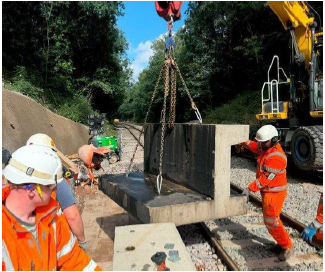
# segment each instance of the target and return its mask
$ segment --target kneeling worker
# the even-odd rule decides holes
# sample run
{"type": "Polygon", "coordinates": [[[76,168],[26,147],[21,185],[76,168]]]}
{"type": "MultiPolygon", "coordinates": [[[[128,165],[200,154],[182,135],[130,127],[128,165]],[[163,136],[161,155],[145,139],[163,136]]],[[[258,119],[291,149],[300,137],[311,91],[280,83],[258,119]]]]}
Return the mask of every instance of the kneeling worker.
{"type": "Polygon", "coordinates": [[[287,193],[287,181],[286,174],[287,158],[279,142],[278,136],[278,132],[274,126],[270,125],[265,125],[258,130],[256,136],[256,141],[248,141],[242,144],[243,146],[258,155],[257,162],[256,178],[243,193],[249,195],[249,191],[255,192],[260,191],[262,199],[264,222],[269,232],[277,242],[277,244],[273,249],[274,252],[279,253],[278,259],[281,261],[286,261],[289,257],[293,255],[293,244],[280,219],[280,215],[287,193]]]}
{"type": "Polygon", "coordinates": [[[101,270],[98,266],[78,245],[77,239],[71,231],[65,217],[60,210],[58,202],[51,197],[51,193],[62,180],[62,165],[60,160],[56,153],[47,147],[33,145],[29,146],[23,146],[13,153],[11,158],[8,164],[2,172],[8,183],[3,189],[2,196],[2,231],[3,235],[2,250],[2,270],[84,270],[88,271],[101,270]]]}

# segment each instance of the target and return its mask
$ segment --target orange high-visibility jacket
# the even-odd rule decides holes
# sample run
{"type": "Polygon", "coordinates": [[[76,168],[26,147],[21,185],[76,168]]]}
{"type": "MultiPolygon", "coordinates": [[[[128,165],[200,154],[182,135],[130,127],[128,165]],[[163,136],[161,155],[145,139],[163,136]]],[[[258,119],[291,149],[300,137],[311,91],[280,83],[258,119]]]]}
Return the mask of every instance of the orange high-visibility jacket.
{"type": "Polygon", "coordinates": [[[255,192],[259,190],[263,192],[276,192],[283,191],[287,189],[287,181],[286,174],[287,158],[280,144],[278,143],[264,152],[259,150],[257,142],[253,141],[247,141],[245,147],[258,155],[257,159],[257,163],[256,178],[248,187],[251,191],[255,192]]]}
{"type": "Polygon", "coordinates": [[[323,224],[323,193],[321,193],[319,204],[318,206],[316,219],[319,223],[323,224]]]}
{"type": "Polygon", "coordinates": [[[4,187],[2,194],[3,199],[2,210],[2,266],[3,270],[58,270],[83,270],[88,271],[101,270],[98,266],[78,245],[77,240],[70,230],[65,217],[59,207],[58,202],[51,198],[48,205],[36,208],[36,223],[37,239],[19,223],[5,207],[4,202],[9,193],[9,187],[4,187]]]}

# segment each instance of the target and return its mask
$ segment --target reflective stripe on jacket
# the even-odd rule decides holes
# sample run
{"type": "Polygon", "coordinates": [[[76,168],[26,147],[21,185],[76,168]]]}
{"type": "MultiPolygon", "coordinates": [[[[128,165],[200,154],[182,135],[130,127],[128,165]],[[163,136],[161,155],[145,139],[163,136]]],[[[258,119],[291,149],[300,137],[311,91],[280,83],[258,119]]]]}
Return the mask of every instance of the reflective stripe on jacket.
{"type": "Polygon", "coordinates": [[[264,152],[259,150],[257,142],[251,141],[246,142],[246,147],[258,155],[257,160],[256,179],[249,185],[249,189],[254,192],[261,190],[261,191],[266,192],[277,192],[287,190],[287,181],[286,174],[287,158],[280,144],[278,143],[264,152]]]}
{"type": "Polygon", "coordinates": [[[3,235],[2,246],[3,251],[2,258],[2,266],[9,270],[85,270],[100,270],[96,263],[79,247],[76,238],[71,232],[65,217],[62,213],[57,202],[52,197],[48,205],[36,208],[36,232],[37,239],[28,231],[23,227],[19,223],[10,213],[5,206],[4,202],[8,194],[9,187],[7,186],[3,189],[2,220],[2,231],[3,235]]]}

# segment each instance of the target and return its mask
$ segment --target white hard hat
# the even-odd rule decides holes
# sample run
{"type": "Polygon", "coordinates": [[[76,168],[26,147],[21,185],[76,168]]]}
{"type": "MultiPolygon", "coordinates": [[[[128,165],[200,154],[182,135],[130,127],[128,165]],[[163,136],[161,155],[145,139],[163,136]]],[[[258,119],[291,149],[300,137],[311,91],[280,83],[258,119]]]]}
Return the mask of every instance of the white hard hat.
{"type": "Polygon", "coordinates": [[[264,142],[270,140],[274,137],[278,137],[278,132],[276,128],[272,125],[264,125],[264,126],[260,128],[257,132],[256,137],[255,136],[256,141],[260,142],[264,142]]]}
{"type": "Polygon", "coordinates": [[[31,136],[27,141],[26,145],[39,145],[49,147],[53,149],[55,151],[57,151],[57,149],[53,140],[50,136],[49,136],[45,134],[39,133],[31,136]]]}
{"type": "Polygon", "coordinates": [[[3,171],[3,174],[6,179],[12,183],[17,184],[32,183],[36,184],[49,185],[59,183],[63,180],[62,165],[61,161],[58,156],[57,153],[47,147],[36,145],[31,145],[27,146],[24,146],[20,148],[13,153],[11,158],[8,164],[3,171]]]}

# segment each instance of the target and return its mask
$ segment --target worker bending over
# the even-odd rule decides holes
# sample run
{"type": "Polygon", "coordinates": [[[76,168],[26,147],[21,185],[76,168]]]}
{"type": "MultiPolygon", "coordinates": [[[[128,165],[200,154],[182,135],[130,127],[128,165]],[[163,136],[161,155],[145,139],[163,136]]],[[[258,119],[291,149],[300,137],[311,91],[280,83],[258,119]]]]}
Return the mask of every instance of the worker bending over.
{"type": "MultiPolygon", "coordinates": [[[[62,210],[67,220],[71,230],[75,235],[78,241],[79,246],[83,249],[87,251],[87,242],[85,237],[84,228],[83,222],[77,206],[76,204],[76,200],[70,186],[65,178],[63,178],[62,182],[58,184],[56,194],[52,192],[52,197],[56,199],[59,203],[62,210]]],[[[57,153],[57,149],[55,143],[52,138],[45,134],[38,133],[31,136],[27,141],[26,145],[37,145],[44,146],[50,148],[57,153]]]]}
{"type": "Polygon", "coordinates": [[[249,184],[248,189],[245,189],[244,194],[248,195],[250,191],[254,192],[261,191],[263,210],[264,223],[269,231],[278,244],[271,250],[279,254],[277,258],[281,261],[286,261],[293,253],[293,244],[280,219],[280,215],[287,192],[287,181],[286,174],[287,158],[279,142],[278,136],[278,132],[274,126],[270,125],[265,125],[258,130],[256,136],[256,141],[248,141],[242,144],[246,148],[258,155],[257,160],[256,180],[249,184]]]}
{"type": "Polygon", "coordinates": [[[323,249],[323,193],[321,193],[320,199],[315,220],[308,226],[305,228],[301,234],[302,238],[306,241],[320,249],[323,249]]]}
{"type": "Polygon", "coordinates": [[[63,181],[62,172],[62,164],[57,154],[51,148],[35,145],[29,145],[20,148],[12,154],[8,164],[2,172],[8,182],[3,189],[2,196],[2,270],[83,270],[87,271],[100,270],[96,263],[80,248],[74,235],[70,230],[69,226],[65,217],[62,213],[57,201],[50,197],[57,184],[63,181]]]}

